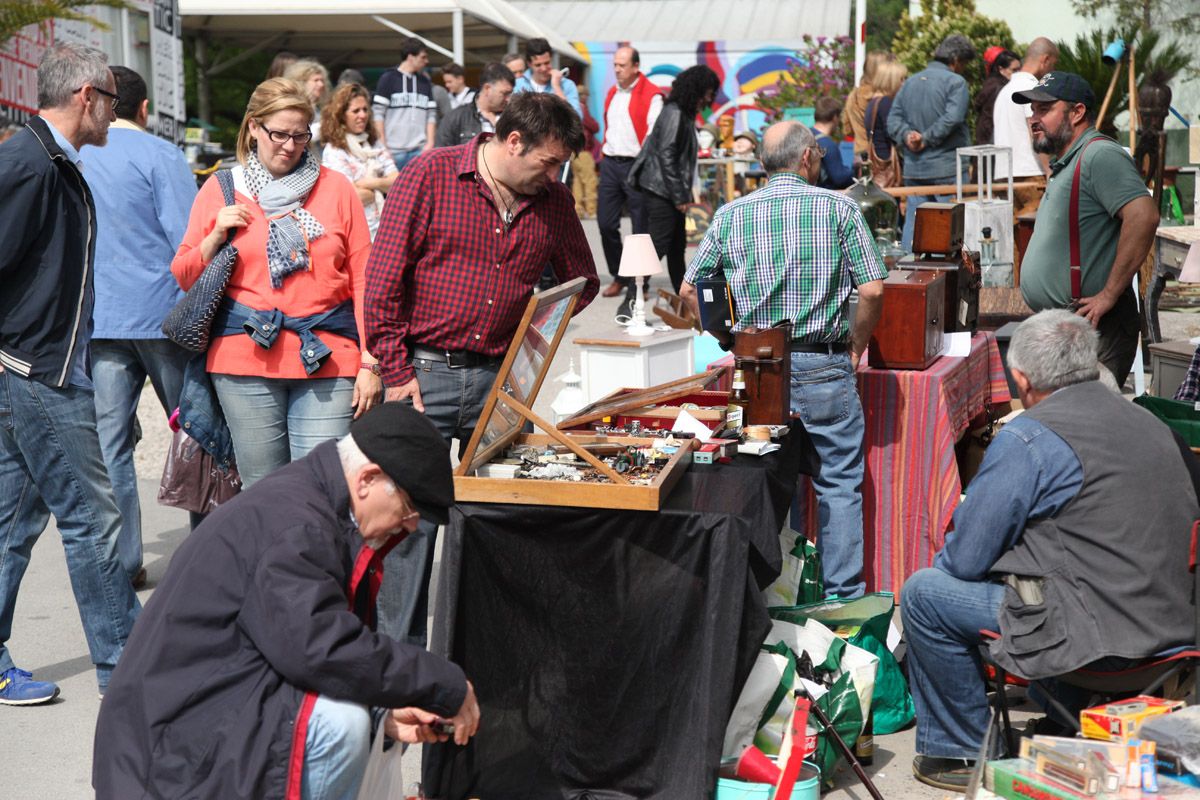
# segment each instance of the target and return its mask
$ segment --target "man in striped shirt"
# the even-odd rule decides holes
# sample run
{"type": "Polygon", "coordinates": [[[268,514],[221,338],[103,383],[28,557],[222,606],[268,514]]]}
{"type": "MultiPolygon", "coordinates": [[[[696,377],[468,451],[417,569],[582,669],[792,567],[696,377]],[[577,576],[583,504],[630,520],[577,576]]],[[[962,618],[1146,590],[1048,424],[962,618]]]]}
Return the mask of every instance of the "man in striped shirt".
{"type": "Polygon", "coordinates": [[[862,500],[864,419],[854,373],[882,309],[883,281],[887,273],[858,205],[844,195],[814,187],[820,172],[821,152],[811,131],[798,122],[780,122],[768,128],[763,139],[762,164],[770,175],[768,186],[720,208],[686,273],[680,293],[698,314],[695,282],[723,272],[728,281],[738,317],[735,332],[789,323],[792,327],[791,362],[791,411],[801,419],[820,456],[820,470],[813,478],[819,506],[820,532],[818,542],[828,596],[854,597],[862,594],[862,500]],[[856,285],[860,297],[852,330],[848,317],[848,296],[856,285]]]}

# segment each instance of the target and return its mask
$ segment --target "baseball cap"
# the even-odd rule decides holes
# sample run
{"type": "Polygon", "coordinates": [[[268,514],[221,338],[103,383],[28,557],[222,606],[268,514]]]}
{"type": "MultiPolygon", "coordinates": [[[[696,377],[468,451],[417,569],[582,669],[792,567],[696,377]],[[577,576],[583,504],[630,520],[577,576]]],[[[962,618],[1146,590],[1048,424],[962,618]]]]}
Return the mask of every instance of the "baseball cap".
{"type": "Polygon", "coordinates": [[[455,501],[449,447],[430,420],[407,404],[396,402],[386,402],[371,409],[351,424],[350,435],[363,454],[382,469],[393,482],[407,492],[415,508],[423,518],[439,524],[447,524],[448,509],[455,501]]]}
{"type": "Polygon", "coordinates": [[[1014,102],[1025,104],[1036,102],[1052,102],[1061,100],[1073,103],[1081,103],[1090,108],[1095,105],[1095,94],[1087,81],[1077,74],[1063,71],[1052,71],[1043,76],[1034,88],[1013,93],[1014,102]]]}

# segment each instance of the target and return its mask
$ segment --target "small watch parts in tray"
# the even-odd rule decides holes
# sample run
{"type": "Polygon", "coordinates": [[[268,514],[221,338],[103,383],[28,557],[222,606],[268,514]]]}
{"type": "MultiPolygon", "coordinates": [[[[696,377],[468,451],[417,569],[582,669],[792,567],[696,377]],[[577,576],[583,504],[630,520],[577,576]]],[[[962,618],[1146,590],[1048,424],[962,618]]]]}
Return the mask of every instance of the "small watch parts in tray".
{"type": "Polygon", "coordinates": [[[622,436],[652,438],[661,438],[688,439],[694,438],[695,433],[684,431],[672,431],[667,429],[647,428],[637,419],[623,425],[598,425],[593,428],[593,433],[602,436],[622,436]]]}
{"type": "MultiPolygon", "coordinates": [[[[569,449],[559,445],[538,446],[518,445],[508,449],[503,457],[482,466],[476,471],[477,477],[608,483],[608,478],[569,449]]],[[[600,442],[579,445],[635,485],[651,485],[680,446],[677,438],[666,437],[650,446],[645,446],[600,442]]]]}

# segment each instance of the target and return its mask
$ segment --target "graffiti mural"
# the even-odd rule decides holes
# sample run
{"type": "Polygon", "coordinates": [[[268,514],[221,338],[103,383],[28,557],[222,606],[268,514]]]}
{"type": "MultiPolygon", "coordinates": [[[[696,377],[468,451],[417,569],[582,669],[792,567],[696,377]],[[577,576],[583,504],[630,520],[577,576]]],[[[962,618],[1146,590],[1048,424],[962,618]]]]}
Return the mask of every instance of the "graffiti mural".
{"type": "Polygon", "coordinates": [[[590,92],[589,109],[604,130],[603,109],[604,99],[615,81],[612,70],[612,54],[620,45],[627,44],[639,50],[642,72],[664,90],[669,88],[675,76],[684,69],[699,64],[711,67],[721,80],[721,89],[712,106],[704,115],[707,121],[732,112],[735,118],[735,131],[752,130],[758,132],[766,123],[766,114],[756,103],[756,93],[776,85],[787,71],[788,61],[795,58],[802,41],[736,42],[711,41],[691,44],[634,40],[629,42],[574,42],[576,47],[592,60],[586,82],[590,92]]]}

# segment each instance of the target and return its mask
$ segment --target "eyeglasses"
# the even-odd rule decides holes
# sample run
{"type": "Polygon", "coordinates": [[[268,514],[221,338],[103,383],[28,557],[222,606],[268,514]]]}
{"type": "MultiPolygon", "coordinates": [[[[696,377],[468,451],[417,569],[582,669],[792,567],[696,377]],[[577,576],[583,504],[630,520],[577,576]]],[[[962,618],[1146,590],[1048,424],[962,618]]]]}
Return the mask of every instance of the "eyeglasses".
{"type": "Polygon", "coordinates": [[[809,150],[813,150],[817,153],[819,158],[822,159],[827,155],[826,149],[821,146],[817,145],[813,145],[808,148],[809,150]]]}
{"type": "MultiPolygon", "coordinates": [[[[114,108],[119,102],[119,95],[115,93],[106,90],[97,86],[91,85],[90,88],[102,95],[109,98],[114,108]]],[[[80,87],[73,91],[72,94],[76,94],[88,87],[80,87]]]]}
{"type": "Polygon", "coordinates": [[[289,139],[301,146],[305,146],[313,139],[313,134],[307,131],[302,133],[292,134],[282,131],[272,130],[268,128],[259,121],[258,126],[266,133],[271,141],[277,144],[285,144],[289,139]]]}

